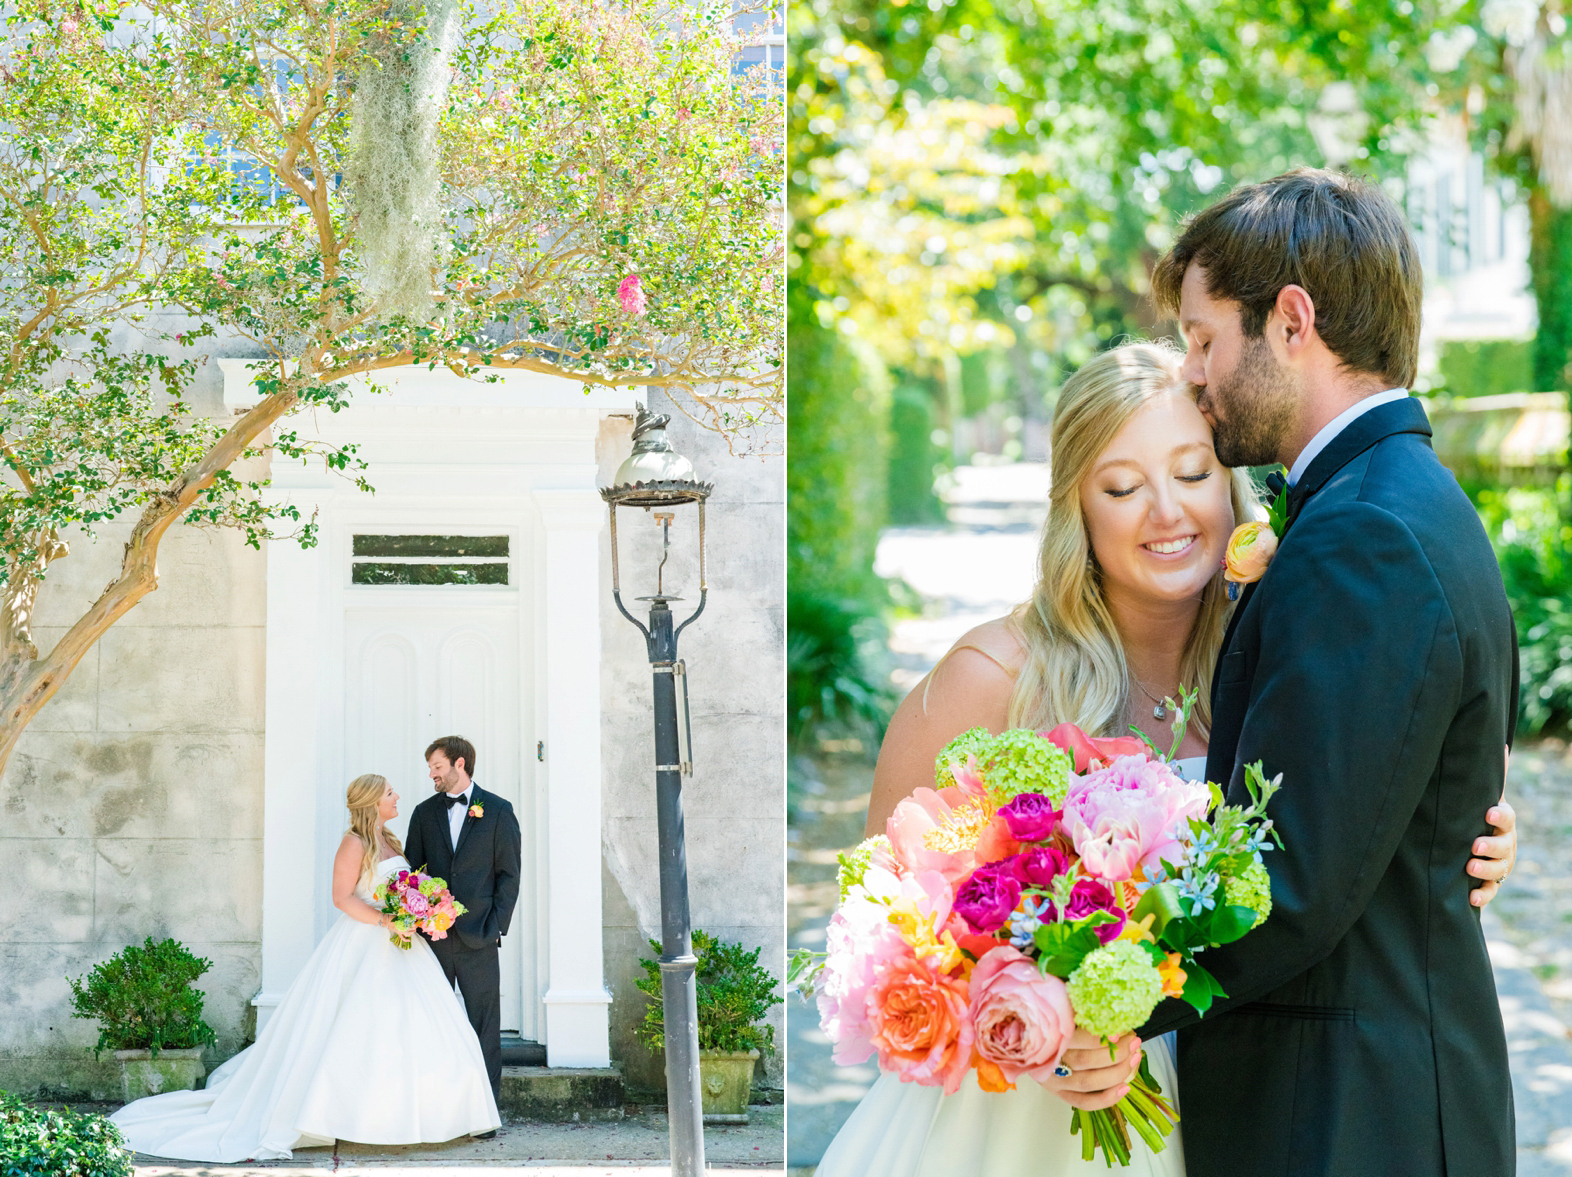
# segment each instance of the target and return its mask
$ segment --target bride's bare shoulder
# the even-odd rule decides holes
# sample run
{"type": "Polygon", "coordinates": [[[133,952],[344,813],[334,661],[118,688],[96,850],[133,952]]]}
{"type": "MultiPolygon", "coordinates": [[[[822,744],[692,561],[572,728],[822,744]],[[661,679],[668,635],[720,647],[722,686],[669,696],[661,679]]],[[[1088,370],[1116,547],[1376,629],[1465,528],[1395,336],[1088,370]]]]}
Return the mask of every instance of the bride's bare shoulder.
{"type": "Polygon", "coordinates": [[[950,737],[979,724],[995,728],[1002,723],[1016,676],[1026,659],[1025,647],[1008,618],[1000,618],[977,626],[962,636],[902,704],[903,719],[944,729],[964,724],[949,733],[950,737]]]}

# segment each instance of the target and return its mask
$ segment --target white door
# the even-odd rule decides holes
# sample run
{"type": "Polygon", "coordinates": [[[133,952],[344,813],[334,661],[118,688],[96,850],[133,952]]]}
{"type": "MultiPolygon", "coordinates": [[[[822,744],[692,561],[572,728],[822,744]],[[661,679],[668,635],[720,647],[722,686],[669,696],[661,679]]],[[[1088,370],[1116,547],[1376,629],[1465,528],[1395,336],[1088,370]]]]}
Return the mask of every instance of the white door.
{"type": "MultiPolygon", "coordinates": [[[[517,601],[511,595],[493,604],[465,603],[464,588],[375,588],[345,609],[345,779],[370,771],[385,776],[400,796],[400,816],[389,826],[403,839],[413,807],[433,792],[422,753],[432,740],[445,735],[460,735],[476,746],[475,782],[508,800],[519,815],[524,812],[520,790],[520,679],[517,601]],[[404,595],[412,592],[422,600],[418,608],[404,595]]],[[[502,1029],[517,1032],[522,1028],[522,946],[532,941],[532,898],[522,893],[501,951],[502,1029]]]]}

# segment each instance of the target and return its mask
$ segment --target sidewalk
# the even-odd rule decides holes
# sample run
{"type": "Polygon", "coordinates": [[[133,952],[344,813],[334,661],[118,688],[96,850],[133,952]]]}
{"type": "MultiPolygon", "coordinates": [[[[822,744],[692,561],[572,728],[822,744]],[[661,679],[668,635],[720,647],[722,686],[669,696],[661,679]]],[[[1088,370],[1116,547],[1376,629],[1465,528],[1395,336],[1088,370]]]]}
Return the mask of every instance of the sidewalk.
{"type": "MultiPolygon", "coordinates": [[[[650,1177],[669,1173],[668,1127],[663,1111],[641,1113],[618,1121],[562,1124],[508,1120],[491,1141],[464,1138],[447,1144],[391,1147],[340,1142],[336,1148],[297,1149],[293,1160],[220,1165],[137,1156],[135,1177],[318,1177],[325,1172],[354,1177],[468,1177],[479,1169],[503,1177],[569,1177],[650,1177]]],[[[784,1107],[777,1105],[751,1105],[749,1124],[705,1127],[706,1165],[711,1172],[781,1172],[784,1158],[784,1107]]]]}

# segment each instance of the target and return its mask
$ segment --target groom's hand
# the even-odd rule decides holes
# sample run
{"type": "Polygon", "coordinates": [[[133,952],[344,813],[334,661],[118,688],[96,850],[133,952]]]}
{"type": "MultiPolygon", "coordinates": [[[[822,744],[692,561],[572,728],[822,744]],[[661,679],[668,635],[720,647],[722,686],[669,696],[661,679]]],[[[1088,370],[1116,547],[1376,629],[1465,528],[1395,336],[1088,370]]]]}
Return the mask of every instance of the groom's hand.
{"type": "Polygon", "coordinates": [[[1077,1028],[1061,1061],[1072,1073],[1066,1078],[1051,1078],[1041,1083],[1071,1106],[1084,1110],[1098,1110],[1111,1107],[1129,1091],[1128,1084],[1138,1069],[1142,1053],[1141,1041],[1134,1033],[1117,1040],[1112,1059],[1108,1046],[1097,1036],[1083,1029],[1077,1028]]]}
{"type": "Polygon", "coordinates": [[[1516,819],[1513,807],[1504,798],[1486,814],[1486,819],[1496,831],[1496,836],[1480,836],[1473,844],[1473,857],[1467,867],[1469,875],[1484,881],[1471,892],[1470,902],[1477,907],[1482,907],[1493,899],[1515,863],[1517,844],[1515,828],[1516,819]]]}

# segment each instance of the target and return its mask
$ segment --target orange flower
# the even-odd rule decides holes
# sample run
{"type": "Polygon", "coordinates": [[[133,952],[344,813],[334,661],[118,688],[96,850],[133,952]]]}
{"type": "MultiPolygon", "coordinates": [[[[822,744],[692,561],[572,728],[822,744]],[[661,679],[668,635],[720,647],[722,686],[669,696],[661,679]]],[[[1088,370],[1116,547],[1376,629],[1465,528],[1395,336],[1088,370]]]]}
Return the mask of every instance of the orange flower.
{"type": "Polygon", "coordinates": [[[969,1011],[969,981],[940,974],[922,960],[892,960],[868,994],[870,1038],[879,1055],[880,1068],[898,1074],[903,1081],[943,1086],[947,1094],[955,1094],[970,1067],[974,1036],[969,1011]]]}
{"type": "Polygon", "coordinates": [[[1181,998],[1187,975],[1180,965],[1181,957],[1179,953],[1169,953],[1165,961],[1157,967],[1162,981],[1162,996],[1167,997],[1181,998]]]}
{"type": "Polygon", "coordinates": [[[1276,552],[1279,539],[1268,522],[1251,522],[1236,527],[1227,544],[1224,559],[1226,580],[1239,584],[1253,583],[1261,578],[1276,552]]]}

